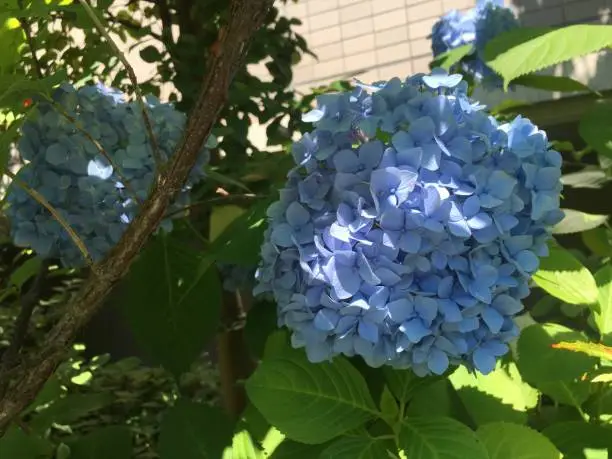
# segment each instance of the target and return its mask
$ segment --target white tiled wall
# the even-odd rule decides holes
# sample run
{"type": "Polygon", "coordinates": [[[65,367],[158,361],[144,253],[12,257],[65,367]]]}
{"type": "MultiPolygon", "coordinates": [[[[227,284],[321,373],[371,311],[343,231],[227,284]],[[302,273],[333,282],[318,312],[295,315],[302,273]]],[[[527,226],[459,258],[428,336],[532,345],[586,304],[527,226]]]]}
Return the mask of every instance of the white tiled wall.
{"type": "MultiPolygon", "coordinates": [[[[427,37],[433,24],[442,14],[453,9],[466,10],[475,5],[475,0],[299,0],[295,2],[289,0],[285,6],[278,2],[279,7],[285,15],[301,19],[304,23],[296,30],[305,37],[318,59],[307,57],[294,68],[294,86],[302,91],[337,79],[355,77],[365,80],[373,80],[405,75],[426,70],[431,59],[430,41],[427,37]]],[[[600,23],[607,22],[612,0],[513,0],[509,3],[525,26],[538,26],[561,25],[579,22],[600,23]]],[[[596,56],[590,56],[592,62],[580,61],[572,69],[564,68],[565,73],[591,83],[598,76],[591,70],[606,63],[596,56]]],[[[535,92],[519,94],[530,99],[544,97],[535,92]]],[[[601,67],[596,73],[601,74],[601,67]]]]}

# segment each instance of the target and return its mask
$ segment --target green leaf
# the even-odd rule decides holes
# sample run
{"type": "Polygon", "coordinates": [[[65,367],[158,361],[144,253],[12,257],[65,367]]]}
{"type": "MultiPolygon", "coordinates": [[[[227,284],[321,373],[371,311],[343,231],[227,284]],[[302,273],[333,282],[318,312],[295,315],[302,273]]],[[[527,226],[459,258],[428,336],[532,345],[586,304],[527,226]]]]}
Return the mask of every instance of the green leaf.
{"type": "Polygon", "coordinates": [[[572,304],[591,304],[596,303],[598,293],[595,281],[589,270],[582,265],[570,252],[554,244],[550,248],[550,252],[548,256],[541,259],[538,271],[534,274],[533,279],[536,284],[550,294],[563,301],[572,304]]]}
{"type": "Polygon", "coordinates": [[[399,370],[386,366],[382,369],[389,388],[392,394],[402,403],[407,404],[412,398],[415,393],[444,379],[442,376],[434,376],[418,377],[412,370],[406,369],[399,370]]]}
{"type": "Polygon", "coordinates": [[[319,459],[383,459],[390,457],[388,452],[393,452],[394,448],[393,442],[383,440],[364,436],[358,437],[347,437],[341,438],[335,441],[318,456],[319,459]]]}
{"type": "Polygon", "coordinates": [[[589,381],[578,379],[571,381],[552,381],[540,382],[536,384],[537,388],[543,393],[550,397],[558,403],[574,407],[579,409],[583,403],[587,400],[590,395],[591,389],[591,385],[589,381]]]}
{"type": "Polygon", "coordinates": [[[74,421],[101,409],[109,405],[113,399],[112,393],[99,393],[83,394],[73,393],[55,401],[46,408],[35,415],[30,424],[33,430],[43,432],[54,423],[61,424],[69,424],[74,421]]]}
{"type": "MultiPolygon", "coordinates": [[[[580,459],[585,458],[585,450],[589,449],[596,450],[602,450],[602,457],[607,458],[607,451],[612,448],[612,430],[608,427],[580,421],[574,421],[572,422],[566,422],[556,423],[542,430],[542,434],[549,438],[559,451],[563,454],[565,459],[580,459]]],[[[596,457],[586,455],[587,459],[590,457],[596,457]]]]}
{"type": "Polygon", "coordinates": [[[596,170],[584,170],[577,172],[563,175],[561,178],[561,183],[565,186],[576,188],[599,189],[603,187],[609,180],[609,179],[604,171],[598,169],[596,170]]]}
{"type": "MultiPolygon", "coordinates": [[[[609,233],[607,229],[602,227],[597,228],[581,233],[581,238],[586,247],[594,254],[603,257],[609,257],[612,253],[612,245],[609,238],[609,233]]],[[[597,276],[595,276],[598,285],[597,276]]]]}
{"type": "Polygon", "coordinates": [[[11,151],[11,146],[18,136],[19,129],[23,124],[26,118],[24,116],[13,121],[8,128],[0,136],[0,176],[4,175],[10,157],[11,151]]]}
{"type": "Polygon", "coordinates": [[[553,227],[553,234],[567,234],[576,233],[589,230],[596,228],[605,223],[608,217],[607,215],[591,214],[576,210],[570,209],[561,209],[565,214],[563,220],[553,227]]]}
{"type": "Polygon", "coordinates": [[[323,443],[363,424],[370,419],[379,415],[364,379],[354,367],[343,357],[336,358],[331,362],[313,364],[307,360],[303,350],[287,349],[281,353],[266,356],[252,376],[246,381],[246,388],[250,400],[271,425],[275,426],[289,438],[304,443],[312,444],[323,443]]]}
{"type": "Polygon", "coordinates": [[[163,58],[160,52],[154,45],[150,45],[140,50],[140,56],[142,60],[148,63],[154,63],[159,61],[163,58]]]}
{"type": "Polygon", "coordinates": [[[391,425],[393,425],[393,422],[397,420],[399,415],[399,408],[396,400],[387,386],[385,386],[382,392],[380,402],[380,410],[384,419],[391,425]]]}
{"type": "Polygon", "coordinates": [[[564,341],[586,340],[586,336],[582,333],[557,324],[533,324],[523,330],[519,338],[517,347],[518,353],[517,365],[522,375],[528,382],[537,384],[541,382],[560,381],[571,381],[580,377],[595,366],[597,359],[584,355],[553,348],[554,344],[564,341]]]}
{"type": "Polygon", "coordinates": [[[485,62],[494,70],[503,77],[506,90],[510,82],[518,77],[609,47],[612,43],[612,26],[579,24],[556,29],[540,29],[520,28],[500,35],[489,42],[485,50],[485,62]]]}
{"type": "Polygon", "coordinates": [[[9,459],[45,459],[49,458],[52,452],[53,448],[51,443],[35,435],[24,433],[19,427],[13,426],[0,438],[0,457],[9,459]]]}
{"type": "Polygon", "coordinates": [[[102,427],[94,431],[79,438],[75,441],[67,443],[71,450],[70,459],[132,459],[132,435],[129,428],[121,426],[102,427]]]}
{"type": "Polygon", "coordinates": [[[133,264],[128,276],[125,291],[121,298],[124,304],[121,309],[125,315],[138,342],[149,352],[150,356],[174,374],[179,375],[187,370],[217,330],[220,315],[221,299],[221,289],[216,270],[208,270],[202,274],[197,271],[202,258],[195,250],[181,244],[179,234],[160,234],[144,250],[137,261],[133,264]]]}
{"type": "Polygon", "coordinates": [[[36,397],[34,401],[24,410],[22,414],[26,414],[30,412],[40,406],[51,402],[55,400],[60,398],[63,393],[62,385],[56,375],[52,375],[47,381],[36,397]]]}
{"type": "Polygon", "coordinates": [[[468,55],[473,52],[474,46],[471,44],[468,44],[458,47],[446,52],[439,55],[433,60],[430,66],[432,68],[436,67],[440,67],[446,70],[450,70],[455,64],[459,63],[462,59],[468,55]]]}
{"type": "Polygon", "coordinates": [[[41,265],[43,261],[38,257],[30,258],[20,265],[11,275],[9,279],[9,284],[14,285],[19,291],[23,286],[28,280],[36,275],[40,270],[41,265]]]}
{"type": "Polygon", "coordinates": [[[65,70],[61,70],[53,73],[52,75],[39,79],[32,79],[26,76],[14,75],[0,75],[0,106],[9,106],[14,105],[21,106],[24,100],[38,94],[48,95],[54,87],[58,85],[67,79],[67,74],[65,70]]]}
{"type": "Polygon", "coordinates": [[[180,398],[174,407],[167,411],[161,423],[158,450],[161,459],[217,459],[222,457],[224,449],[232,444],[233,434],[233,424],[220,409],[214,407],[185,400],[180,398]]]}
{"type": "Polygon", "coordinates": [[[246,324],[244,330],[244,334],[249,350],[254,357],[261,358],[263,355],[267,340],[270,335],[278,329],[276,305],[271,303],[258,301],[248,312],[246,324]]]}
{"type": "Polygon", "coordinates": [[[612,158],[612,123],[608,122],[612,119],[612,103],[606,102],[596,104],[581,117],[579,125],[579,133],[586,143],[593,148],[600,154],[608,158],[612,158]]]}
{"type": "Polygon", "coordinates": [[[327,444],[319,444],[315,445],[299,443],[291,440],[285,440],[272,452],[268,459],[319,459],[321,454],[327,446],[327,444]]]}
{"type": "Polygon", "coordinates": [[[484,446],[478,439],[475,433],[465,425],[451,418],[431,416],[433,417],[407,417],[401,424],[398,439],[398,444],[407,458],[435,459],[489,459],[484,446]]]}
{"type": "Polygon", "coordinates": [[[504,422],[497,422],[480,427],[477,432],[478,436],[484,444],[488,450],[490,459],[561,459],[562,456],[559,451],[555,448],[554,444],[543,435],[528,427],[504,422]]]}
{"type": "Polygon", "coordinates": [[[490,422],[503,421],[518,423],[526,423],[527,419],[526,410],[536,407],[538,400],[538,392],[522,380],[520,373],[514,363],[506,365],[498,363],[497,368],[492,373],[485,375],[470,372],[464,367],[460,367],[450,376],[450,380],[470,415],[479,426],[490,422]]]}
{"type": "Polygon", "coordinates": [[[513,80],[513,85],[518,85],[538,89],[553,91],[565,92],[586,91],[591,92],[590,88],[582,83],[571,78],[563,76],[541,75],[524,75],[513,80]]]}
{"type": "Polygon", "coordinates": [[[608,344],[612,344],[612,265],[607,264],[595,274],[595,279],[598,289],[598,300],[599,310],[594,313],[596,323],[601,337],[604,342],[608,344]]]}

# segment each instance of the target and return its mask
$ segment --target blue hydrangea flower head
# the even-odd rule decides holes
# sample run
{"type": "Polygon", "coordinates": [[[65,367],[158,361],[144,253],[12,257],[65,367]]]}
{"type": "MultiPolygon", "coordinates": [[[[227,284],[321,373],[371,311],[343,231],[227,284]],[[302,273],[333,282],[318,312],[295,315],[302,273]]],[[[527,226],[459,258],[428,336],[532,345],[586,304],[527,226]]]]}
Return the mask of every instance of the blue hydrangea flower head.
{"type": "MultiPolygon", "coordinates": [[[[145,200],[154,179],[155,165],[147,135],[140,104],[128,101],[120,91],[99,84],[86,86],[77,89],[66,82],[54,91],[53,99],[74,122],[67,118],[50,103],[44,100],[39,100],[33,117],[24,123],[18,145],[19,154],[28,163],[16,174],[21,180],[42,194],[60,213],[83,240],[94,261],[100,260],[118,241],[129,223],[139,211],[139,205],[122,181],[126,180],[139,199],[145,200]],[[87,132],[97,141],[112,160],[113,165],[82,132],[87,132]],[[114,170],[114,164],[120,171],[114,170]]],[[[47,211],[23,190],[11,184],[7,200],[10,205],[6,213],[11,222],[13,240],[17,246],[31,247],[42,257],[59,257],[65,266],[78,267],[84,263],[82,256],[68,235],[47,211]]],[[[172,105],[160,103],[157,99],[148,96],[146,103],[162,158],[166,161],[172,154],[182,135],[186,120],[185,115],[175,110],[172,105]]],[[[203,177],[203,165],[208,162],[209,151],[204,147],[184,189],[169,208],[175,211],[189,202],[188,190],[203,177]]],[[[165,219],[160,227],[169,231],[172,226],[171,219],[165,219]]],[[[207,147],[213,146],[214,142],[208,140],[207,147]]]]}
{"type": "Polygon", "coordinates": [[[523,117],[501,125],[467,95],[467,85],[461,77],[436,69],[430,73],[368,85],[359,83],[352,92],[325,95],[318,99],[318,107],[305,116],[315,128],[292,146],[296,167],[290,171],[279,199],[267,211],[269,223],[261,250],[261,262],[256,275],[255,294],[272,293],[277,304],[279,325],[291,329],[293,347],[304,348],[311,362],[327,361],[336,355],[361,356],[370,365],[413,369],[418,375],[443,374],[450,366],[463,365],[486,374],[494,369],[497,359],[508,351],[508,343],[519,334],[513,319],[523,308],[521,300],[529,294],[529,278],[538,269],[539,257],[546,255],[550,228],[564,216],[559,209],[561,154],[550,149],[546,134],[523,117]]]}
{"type": "Polygon", "coordinates": [[[434,57],[462,46],[472,44],[474,47],[471,54],[462,64],[462,69],[488,88],[502,87],[502,82],[498,75],[484,63],[484,51],[489,41],[499,34],[518,28],[520,24],[511,10],[503,5],[503,0],[478,0],[476,7],[463,14],[455,10],[451,11],[438,20],[431,29],[432,49],[434,57]]]}

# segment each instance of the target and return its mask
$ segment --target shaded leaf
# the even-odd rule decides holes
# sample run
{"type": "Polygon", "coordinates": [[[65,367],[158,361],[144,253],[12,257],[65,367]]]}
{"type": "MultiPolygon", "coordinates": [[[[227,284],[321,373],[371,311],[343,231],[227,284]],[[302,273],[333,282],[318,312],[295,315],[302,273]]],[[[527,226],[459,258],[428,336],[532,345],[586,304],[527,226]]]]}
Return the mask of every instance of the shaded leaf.
{"type": "Polygon", "coordinates": [[[401,424],[398,439],[398,445],[404,452],[405,457],[410,458],[435,459],[488,459],[487,451],[474,432],[463,424],[451,418],[433,416],[431,417],[407,417],[401,424]]]}
{"type": "Polygon", "coordinates": [[[394,447],[393,442],[363,436],[361,437],[347,437],[341,438],[335,441],[318,456],[319,459],[383,459],[389,457],[388,451],[393,452],[394,447]]]}
{"type": "Polygon", "coordinates": [[[123,303],[122,310],[126,317],[137,340],[149,353],[152,358],[177,376],[187,370],[217,330],[219,321],[221,300],[221,289],[216,270],[208,270],[202,274],[197,271],[203,257],[188,247],[181,245],[178,235],[171,236],[164,234],[157,236],[144,250],[129,272],[124,293],[121,298],[123,303]]]}
{"type": "Polygon", "coordinates": [[[612,117],[612,103],[597,103],[581,117],[579,125],[579,131],[580,135],[588,145],[592,147],[600,154],[612,159],[612,125],[609,121],[612,117]]]}
{"type": "Polygon", "coordinates": [[[552,381],[540,382],[536,384],[537,388],[550,397],[558,403],[578,408],[587,400],[590,395],[591,389],[591,385],[589,381],[581,379],[576,379],[572,381],[552,381]]]}
{"type": "Polygon", "coordinates": [[[233,424],[219,408],[197,403],[183,399],[179,399],[174,407],[167,411],[161,423],[158,450],[161,459],[216,459],[221,458],[226,447],[232,445],[233,435],[233,424]]]}
{"type": "Polygon", "coordinates": [[[23,263],[15,270],[11,274],[9,280],[9,284],[14,285],[19,291],[27,281],[31,278],[37,275],[40,270],[41,265],[43,261],[38,257],[30,258],[23,263]]]}
{"type": "Polygon", "coordinates": [[[608,427],[580,421],[556,423],[547,427],[541,433],[549,438],[552,442],[564,456],[565,459],[583,459],[585,449],[597,450],[601,450],[604,455],[601,457],[607,457],[608,450],[612,448],[612,430],[608,427]]]}
{"type": "Polygon", "coordinates": [[[100,428],[73,441],[68,443],[71,452],[70,459],[132,459],[132,436],[131,431],[126,427],[112,426],[100,428]]]}
{"type": "Polygon", "coordinates": [[[448,71],[456,64],[460,62],[463,58],[470,54],[474,49],[473,44],[467,44],[448,51],[437,56],[432,62],[430,66],[432,68],[436,67],[440,67],[448,71]]]}
{"type": "Polygon", "coordinates": [[[8,430],[0,439],[0,458],[31,459],[45,459],[49,458],[53,448],[51,443],[36,435],[28,435],[16,426],[11,426],[8,430]]]}
{"type": "Polygon", "coordinates": [[[571,78],[563,76],[539,75],[532,74],[530,75],[524,75],[513,80],[513,85],[518,85],[538,89],[553,91],[565,92],[586,91],[591,92],[590,88],[582,83],[571,78]]]}
{"type": "Polygon", "coordinates": [[[533,324],[523,330],[519,338],[517,347],[518,353],[517,365],[524,378],[529,382],[536,383],[554,381],[571,381],[580,377],[595,366],[597,360],[586,355],[553,348],[553,345],[562,341],[585,340],[585,335],[579,332],[557,324],[533,324]]]}
{"type": "Polygon", "coordinates": [[[525,426],[502,422],[497,422],[480,427],[477,432],[478,436],[482,441],[488,450],[490,459],[560,459],[562,456],[551,441],[543,435],[532,429],[525,426]]]}
{"type": "Polygon", "coordinates": [[[250,400],[271,425],[275,426],[289,438],[303,443],[314,444],[325,442],[363,424],[368,420],[378,415],[377,411],[364,379],[354,367],[343,357],[337,357],[333,361],[314,364],[307,360],[303,350],[286,349],[280,353],[265,357],[255,372],[246,382],[246,388],[250,400]]]}
{"type": "Polygon", "coordinates": [[[416,392],[424,388],[444,379],[443,376],[432,375],[424,377],[419,377],[411,369],[396,369],[386,366],[382,370],[391,393],[401,402],[405,404],[409,402],[416,392]]]}
{"type": "Polygon", "coordinates": [[[41,432],[50,427],[52,423],[63,424],[68,424],[107,406],[112,402],[113,396],[109,393],[99,393],[83,394],[73,393],[55,401],[46,408],[35,415],[30,424],[33,429],[41,432]]]}

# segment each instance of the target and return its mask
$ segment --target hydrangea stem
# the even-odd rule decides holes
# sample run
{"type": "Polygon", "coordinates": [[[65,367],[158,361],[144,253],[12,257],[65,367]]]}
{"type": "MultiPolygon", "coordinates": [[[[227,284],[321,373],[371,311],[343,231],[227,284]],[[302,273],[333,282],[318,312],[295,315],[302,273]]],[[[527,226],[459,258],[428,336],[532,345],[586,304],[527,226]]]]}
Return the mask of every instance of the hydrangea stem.
{"type": "Polygon", "coordinates": [[[125,68],[135,91],[137,100],[141,109],[146,130],[152,148],[153,156],[158,167],[161,167],[163,162],[157,141],[153,131],[153,126],[145,105],[143,95],[140,89],[136,75],[132,67],[123,53],[111,37],[93,9],[87,2],[87,0],[79,0],[79,2],[86,11],[97,29],[107,42],[117,57],[121,62],[125,68]]]}
{"type": "Polygon", "coordinates": [[[10,177],[15,184],[21,188],[36,201],[48,210],[56,221],[57,221],[68,234],[83,256],[87,265],[92,266],[93,262],[92,258],[87,249],[83,241],[77,233],[73,230],[69,224],[49,202],[37,191],[31,188],[14,174],[8,170],[4,173],[10,177]]]}

